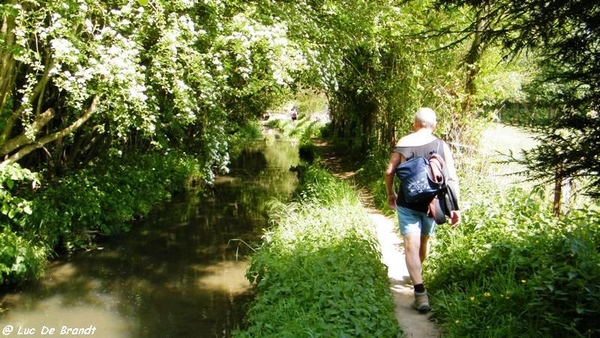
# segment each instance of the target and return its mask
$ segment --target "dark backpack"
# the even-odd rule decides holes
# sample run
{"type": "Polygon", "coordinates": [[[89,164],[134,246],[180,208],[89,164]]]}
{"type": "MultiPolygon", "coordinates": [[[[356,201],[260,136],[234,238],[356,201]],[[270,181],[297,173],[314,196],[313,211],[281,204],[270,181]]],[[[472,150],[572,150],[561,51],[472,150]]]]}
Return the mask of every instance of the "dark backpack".
{"type": "Polygon", "coordinates": [[[401,191],[407,203],[429,203],[428,215],[434,217],[437,224],[441,224],[446,222],[446,216],[450,216],[452,210],[458,210],[458,205],[455,192],[447,186],[447,178],[448,174],[444,159],[438,154],[441,141],[438,141],[438,149],[430,153],[428,157],[416,156],[398,165],[396,169],[396,174],[401,183],[401,191]]]}

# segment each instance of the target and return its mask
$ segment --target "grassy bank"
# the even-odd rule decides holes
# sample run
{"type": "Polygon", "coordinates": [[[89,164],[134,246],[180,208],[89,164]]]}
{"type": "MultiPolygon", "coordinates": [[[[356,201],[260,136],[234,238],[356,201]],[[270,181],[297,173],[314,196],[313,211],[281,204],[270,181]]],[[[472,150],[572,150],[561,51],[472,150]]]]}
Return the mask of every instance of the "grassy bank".
{"type": "Polygon", "coordinates": [[[303,173],[300,187],[294,201],[286,204],[274,202],[272,207],[273,227],[265,234],[259,251],[253,255],[248,275],[249,279],[256,284],[257,296],[248,313],[248,328],[237,333],[238,337],[398,337],[400,329],[394,316],[393,301],[389,288],[386,268],[383,264],[374,227],[353,189],[347,184],[336,179],[324,170],[316,166],[310,166],[303,173]]]}
{"type": "Polygon", "coordinates": [[[596,319],[600,311],[598,307],[600,300],[600,233],[600,214],[597,205],[571,211],[568,215],[558,219],[551,216],[550,204],[543,192],[514,189],[507,194],[491,198],[472,205],[459,228],[440,227],[434,240],[430,257],[425,267],[434,306],[434,315],[446,337],[543,337],[554,336],[577,337],[596,337],[600,335],[600,325],[596,319]]]}

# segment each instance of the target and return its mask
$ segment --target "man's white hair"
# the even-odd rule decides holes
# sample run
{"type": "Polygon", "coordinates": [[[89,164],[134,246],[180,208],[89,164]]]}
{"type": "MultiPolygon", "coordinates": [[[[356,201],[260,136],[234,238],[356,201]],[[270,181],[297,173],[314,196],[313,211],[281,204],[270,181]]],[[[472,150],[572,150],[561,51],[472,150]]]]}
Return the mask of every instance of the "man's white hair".
{"type": "Polygon", "coordinates": [[[418,109],[415,115],[415,122],[419,122],[425,126],[426,127],[435,127],[437,123],[436,112],[432,109],[427,107],[423,107],[418,109]]]}

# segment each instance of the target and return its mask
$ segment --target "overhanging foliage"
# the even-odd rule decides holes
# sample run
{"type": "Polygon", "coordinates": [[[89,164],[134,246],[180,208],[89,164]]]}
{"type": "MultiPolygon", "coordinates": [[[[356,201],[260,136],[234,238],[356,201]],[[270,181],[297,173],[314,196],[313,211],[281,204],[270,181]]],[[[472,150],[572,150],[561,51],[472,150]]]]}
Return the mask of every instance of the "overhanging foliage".
{"type": "Polygon", "coordinates": [[[579,177],[589,179],[586,190],[591,196],[600,197],[600,159],[596,150],[600,145],[600,119],[598,115],[600,108],[600,49],[600,6],[597,2],[582,0],[555,0],[495,1],[471,0],[465,1],[441,0],[437,2],[446,5],[469,5],[478,8],[489,7],[485,20],[490,24],[484,27],[487,39],[499,39],[512,54],[534,51],[539,58],[543,71],[539,81],[540,85],[555,84],[554,93],[544,105],[550,105],[559,112],[548,128],[544,128],[539,147],[527,153],[525,163],[533,174],[532,177],[561,182],[565,179],[579,177]]]}

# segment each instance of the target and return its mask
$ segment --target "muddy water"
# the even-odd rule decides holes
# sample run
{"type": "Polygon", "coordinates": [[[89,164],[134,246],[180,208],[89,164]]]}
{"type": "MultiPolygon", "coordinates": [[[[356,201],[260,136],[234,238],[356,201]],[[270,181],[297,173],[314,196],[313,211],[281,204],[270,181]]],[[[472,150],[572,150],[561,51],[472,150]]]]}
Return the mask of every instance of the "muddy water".
{"type": "Polygon", "coordinates": [[[2,307],[9,309],[0,316],[0,335],[10,337],[161,337],[229,337],[232,330],[242,326],[246,305],[252,297],[249,283],[244,276],[248,263],[246,259],[251,250],[247,245],[257,244],[263,229],[268,226],[265,203],[274,197],[284,201],[290,196],[296,184],[296,175],[288,169],[297,163],[297,150],[289,142],[261,141],[249,147],[232,166],[231,174],[219,178],[208,196],[191,195],[179,196],[157,208],[151,215],[133,225],[130,232],[117,238],[99,242],[96,249],[59,259],[51,264],[47,276],[37,283],[19,292],[2,295],[2,307]]]}

